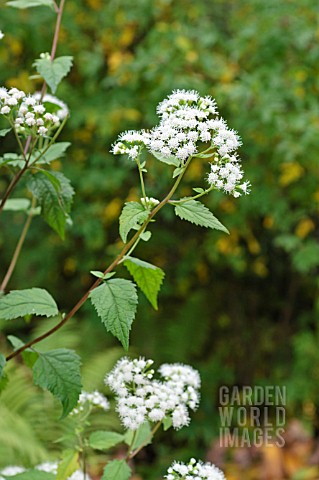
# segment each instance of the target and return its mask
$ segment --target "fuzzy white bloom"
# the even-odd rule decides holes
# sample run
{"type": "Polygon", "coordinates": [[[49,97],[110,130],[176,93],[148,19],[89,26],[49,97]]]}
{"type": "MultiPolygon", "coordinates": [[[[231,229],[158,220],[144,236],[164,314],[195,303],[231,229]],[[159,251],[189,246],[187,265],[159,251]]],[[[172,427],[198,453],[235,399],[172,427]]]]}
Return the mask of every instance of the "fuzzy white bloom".
{"type": "MultiPolygon", "coordinates": [[[[40,95],[36,98],[16,88],[12,88],[9,90],[3,87],[0,87],[0,114],[10,116],[10,120],[14,122],[17,132],[21,134],[34,136],[38,135],[43,136],[48,135],[60,125],[60,123],[58,115],[47,113],[45,106],[40,100],[40,95]]],[[[60,108],[61,106],[56,107],[60,108]]]]}
{"type": "Polygon", "coordinates": [[[159,200],[156,199],[152,197],[143,197],[140,199],[143,206],[152,208],[160,203],[159,200]]]}
{"type": "Polygon", "coordinates": [[[135,430],[146,421],[156,422],[161,421],[166,417],[170,417],[174,428],[178,429],[189,424],[190,420],[188,409],[196,410],[199,400],[200,377],[198,372],[189,366],[180,364],[164,364],[159,368],[160,380],[154,379],[154,371],[151,367],[154,361],[142,358],[131,360],[125,357],[120,360],[106,377],[105,382],[116,395],[118,413],[125,428],[135,430]]]}
{"type": "MultiPolygon", "coordinates": [[[[55,114],[57,118],[57,121],[62,120],[64,120],[69,114],[69,109],[68,107],[63,101],[56,97],[50,94],[45,94],[42,99],[42,103],[51,114],[55,114]]],[[[33,94],[33,98],[38,101],[40,101],[41,97],[41,92],[36,92],[33,94]]]]}
{"type": "Polygon", "coordinates": [[[105,411],[109,410],[110,406],[110,405],[106,397],[96,390],[96,391],[90,393],[88,392],[82,391],[79,397],[78,404],[72,411],[71,414],[77,414],[83,411],[84,411],[86,405],[88,405],[94,407],[101,408],[105,411]]]}
{"type": "Polygon", "coordinates": [[[235,197],[239,197],[242,193],[249,194],[250,182],[246,181],[242,182],[244,174],[241,165],[236,156],[232,156],[226,155],[223,159],[215,155],[214,159],[214,163],[211,163],[211,171],[209,174],[207,179],[209,184],[217,189],[222,191],[235,197]]]}
{"type": "Polygon", "coordinates": [[[149,143],[149,134],[143,130],[139,131],[130,130],[119,135],[117,142],[114,143],[111,149],[111,152],[116,155],[117,154],[127,154],[131,160],[135,160],[138,156],[143,148],[149,143]]]}
{"type": "Polygon", "coordinates": [[[168,480],[176,480],[180,479],[187,480],[226,480],[223,472],[217,467],[210,463],[204,463],[193,458],[186,464],[179,462],[174,462],[167,472],[164,478],[168,480]]]}
{"type": "Polygon", "coordinates": [[[4,38],[5,34],[0,30],[0,40],[2,40],[4,38]]]}
{"type": "MultiPolygon", "coordinates": [[[[58,466],[58,462],[46,462],[34,467],[38,470],[43,471],[49,473],[57,474],[58,466]]],[[[72,474],[72,475],[68,477],[68,480],[91,480],[90,476],[86,474],[85,477],[81,470],[77,470],[77,471],[72,474]]]]}
{"type": "Polygon", "coordinates": [[[13,476],[24,472],[25,470],[23,467],[19,466],[8,466],[6,467],[0,471],[0,480],[4,480],[4,476],[3,478],[2,475],[9,476],[13,476]]]}

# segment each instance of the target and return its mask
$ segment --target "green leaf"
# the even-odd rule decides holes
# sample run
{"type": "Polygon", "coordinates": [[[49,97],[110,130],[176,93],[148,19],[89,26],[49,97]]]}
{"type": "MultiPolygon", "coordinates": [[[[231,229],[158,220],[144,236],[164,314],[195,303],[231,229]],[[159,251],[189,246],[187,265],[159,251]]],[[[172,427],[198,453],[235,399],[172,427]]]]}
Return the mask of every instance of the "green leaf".
{"type": "Polygon", "coordinates": [[[57,477],[54,474],[38,470],[28,470],[28,471],[12,476],[5,476],[1,474],[6,480],[53,480],[57,477]]]}
{"type": "Polygon", "coordinates": [[[52,63],[50,59],[46,57],[38,59],[34,62],[34,66],[36,67],[37,71],[42,77],[46,82],[51,89],[54,94],[58,86],[62,79],[67,75],[71,68],[73,63],[73,56],[65,56],[54,59],[52,63]]]}
{"type": "Polygon", "coordinates": [[[209,228],[220,230],[229,233],[226,227],[211,213],[209,209],[200,202],[193,200],[188,200],[190,201],[175,204],[175,214],[181,218],[197,225],[209,228]]]}
{"type": "Polygon", "coordinates": [[[149,422],[145,422],[138,428],[136,432],[132,431],[133,430],[128,430],[125,435],[125,443],[129,446],[131,451],[132,451],[138,448],[143,445],[145,446],[151,443],[152,441],[152,437],[153,437],[151,429],[149,422]],[[134,437],[134,441],[132,445],[132,443],[134,437]]]}
{"type": "Polygon", "coordinates": [[[184,167],[179,167],[174,170],[172,178],[174,178],[181,174],[184,170],[184,167]]]}
{"type": "Polygon", "coordinates": [[[114,460],[108,463],[105,468],[101,480],[127,480],[129,479],[131,474],[131,470],[124,459],[122,460],[114,460]]]}
{"type": "Polygon", "coordinates": [[[1,157],[0,158],[0,166],[10,164],[10,166],[16,167],[23,168],[25,164],[25,161],[22,156],[15,153],[6,153],[1,157]]]}
{"type": "Polygon", "coordinates": [[[74,351],[63,348],[49,351],[45,353],[41,353],[33,368],[33,375],[35,384],[50,391],[53,395],[61,401],[63,409],[62,418],[68,415],[77,404],[82,387],[81,383],[80,366],[81,362],[80,358],[74,351]]]}
{"type": "MultiPolygon", "coordinates": [[[[24,361],[25,364],[31,369],[38,358],[39,354],[35,351],[30,348],[28,348],[22,352],[22,357],[24,361]]],[[[20,340],[17,336],[9,335],[8,334],[7,339],[12,345],[14,349],[14,351],[18,350],[20,347],[24,346],[24,342],[20,340]]]]}
{"type": "Polygon", "coordinates": [[[9,133],[12,129],[10,128],[8,129],[1,129],[0,132],[0,137],[3,137],[7,135],[7,133],[9,133]]]}
{"type": "Polygon", "coordinates": [[[4,368],[6,364],[6,357],[2,354],[0,352],[0,379],[3,378],[4,374],[4,368]]]}
{"type": "Polygon", "coordinates": [[[68,142],[59,142],[50,146],[46,152],[41,158],[39,162],[40,163],[44,163],[48,164],[51,162],[64,156],[66,151],[72,143],[68,142]]]}
{"type": "Polygon", "coordinates": [[[172,418],[170,417],[165,417],[162,422],[163,424],[163,430],[166,431],[173,425],[172,418]]]}
{"type": "Polygon", "coordinates": [[[200,194],[205,192],[206,191],[202,188],[198,187],[199,188],[193,188],[193,192],[194,190],[195,192],[200,194]]]}
{"type": "Polygon", "coordinates": [[[52,182],[52,179],[40,172],[32,176],[28,183],[28,188],[37,199],[41,207],[41,212],[45,220],[59,235],[63,240],[65,235],[65,226],[69,218],[74,192],[69,180],[60,172],[51,172],[49,173],[58,180],[60,184],[60,188],[56,191],[57,184],[52,182]]]}
{"type": "Polygon", "coordinates": [[[150,231],[146,231],[142,233],[141,232],[140,237],[141,239],[146,242],[151,238],[152,234],[150,231]]]}
{"type": "Polygon", "coordinates": [[[62,459],[58,466],[56,480],[65,480],[69,479],[74,472],[79,469],[79,452],[70,449],[66,449],[62,454],[62,459]]]}
{"type": "Polygon", "coordinates": [[[32,289],[19,290],[15,290],[0,298],[0,318],[6,320],[13,319],[27,315],[31,315],[51,317],[57,315],[59,312],[56,303],[50,294],[46,290],[39,288],[30,288],[32,289]]]}
{"type": "Polygon", "coordinates": [[[47,177],[51,184],[58,193],[61,189],[61,183],[54,173],[52,173],[49,171],[42,169],[39,168],[38,171],[39,171],[44,175],[47,177]]]}
{"type": "Polygon", "coordinates": [[[16,198],[12,199],[8,199],[5,204],[3,210],[12,211],[22,211],[27,212],[30,207],[31,203],[32,202],[28,199],[24,198],[16,198]]]}
{"type": "Polygon", "coordinates": [[[112,277],[117,273],[115,272],[110,272],[106,274],[100,271],[90,271],[91,274],[96,277],[101,279],[106,280],[112,277]]]}
{"type": "Polygon", "coordinates": [[[125,441],[125,437],[122,435],[115,432],[103,431],[97,431],[92,433],[89,439],[89,444],[91,448],[99,450],[107,450],[111,448],[120,443],[125,441]]]}
{"type": "Polygon", "coordinates": [[[93,290],[90,294],[91,301],[103,323],[110,332],[121,341],[123,346],[127,351],[129,343],[129,334],[132,323],[135,316],[138,300],[135,284],[128,280],[122,279],[111,279],[93,290]]]}
{"type": "Polygon", "coordinates": [[[120,225],[119,230],[120,236],[125,244],[127,240],[127,236],[131,229],[138,229],[149,216],[149,211],[144,208],[140,203],[134,202],[127,202],[125,204],[120,217],[119,222],[120,225]]]}
{"type": "Polygon", "coordinates": [[[166,274],[160,268],[146,262],[133,257],[128,257],[124,262],[125,266],[133,277],[135,281],[152,305],[156,310],[158,309],[157,300],[157,296],[164,278],[166,274]]]}
{"type": "Polygon", "coordinates": [[[20,9],[28,8],[32,7],[45,6],[50,7],[53,11],[54,9],[52,0],[11,0],[6,3],[7,6],[9,6],[20,9]]]}
{"type": "Polygon", "coordinates": [[[164,163],[171,165],[176,165],[174,166],[179,167],[181,163],[181,162],[178,158],[174,156],[170,156],[166,157],[156,152],[152,152],[153,156],[157,159],[164,163]]]}

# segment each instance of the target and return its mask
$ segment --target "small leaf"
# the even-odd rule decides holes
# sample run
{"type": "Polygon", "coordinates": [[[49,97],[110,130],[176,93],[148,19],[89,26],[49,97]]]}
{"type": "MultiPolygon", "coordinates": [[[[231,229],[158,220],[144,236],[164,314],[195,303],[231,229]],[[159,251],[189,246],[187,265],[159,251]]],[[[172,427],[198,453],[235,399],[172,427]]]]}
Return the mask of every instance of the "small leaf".
{"type": "Polygon", "coordinates": [[[128,430],[125,435],[125,443],[129,446],[131,451],[132,451],[138,448],[143,445],[145,446],[151,443],[152,441],[152,437],[153,437],[150,425],[147,421],[138,428],[136,432],[132,431],[133,430],[128,430]],[[132,445],[132,441],[134,436],[135,436],[133,444],[132,445]]]}
{"type": "Polygon", "coordinates": [[[29,199],[23,198],[15,198],[13,199],[8,199],[5,204],[3,210],[12,211],[22,211],[26,212],[29,210],[31,203],[29,199]]]}
{"type": "Polygon", "coordinates": [[[184,170],[184,167],[179,167],[174,170],[172,178],[174,178],[181,174],[184,170]]]}
{"type": "Polygon", "coordinates": [[[171,165],[176,165],[174,166],[179,167],[181,163],[181,162],[177,157],[173,156],[169,156],[167,157],[162,155],[157,152],[152,152],[153,156],[157,159],[164,163],[171,165]]]}
{"type": "Polygon", "coordinates": [[[128,349],[129,341],[129,334],[132,323],[135,316],[138,300],[135,284],[125,279],[111,279],[98,287],[91,291],[90,296],[91,301],[99,316],[109,332],[119,339],[126,350],[128,349]]]}
{"type": "Polygon", "coordinates": [[[62,418],[68,415],[77,404],[82,387],[81,383],[80,366],[81,362],[80,358],[74,351],[61,348],[44,353],[40,353],[40,355],[33,367],[33,375],[35,384],[50,391],[53,395],[61,401],[63,409],[62,418]]]}
{"type": "Polygon", "coordinates": [[[170,417],[165,417],[162,422],[163,424],[163,430],[166,431],[173,425],[172,418],[170,417]]]}
{"type": "Polygon", "coordinates": [[[198,187],[199,188],[193,188],[193,189],[195,192],[200,194],[205,192],[206,191],[202,188],[198,187]]]}
{"type": "Polygon", "coordinates": [[[0,132],[0,137],[3,137],[7,135],[7,133],[9,133],[12,129],[10,128],[8,129],[1,129],[0,132]]]}
{"type": "Polygon", "coordinates": [[[57,315],[59,312],[56,304],[53,298],[46,290],[39,288],[33,288],[29,289],[12,291],[8,294],[0,298],[0,318],[6,320],[13,319],[27,315],[31,315],[51,317],[57,315]]]}
{"type": "Polygon", "coordinates": [[[149,211],[144,208],[140,203],[134,202],[127,202],[124,206],[119,220],[120,226],[119,231],[122,239],[125,244],[127,240],[127,236],[131,229],[138,229],[149,216],[149,211]]]}
{"type": "Polygon", "coordinates": [[[128,257],[124,262],[124,264],[132,276],[139,287],[156,310],[158,309],[157,300],[157,296],[164,278],[165,274],[161,269],[151,264],[133,257],[128,257]]]}
{"type": "Polygon", "coordinates": [[[38,470],[28,470],[28,471],[12,476],[13,475],[7,476],[1,474],[2,478],[3,477],[7,480],[53,480],[57,477],[54,474],[38,470]]]}
{"type": "Polygon", "coordinates": [[[32,7],[45,6],[49,7],[53,10],[54,9],[52,0],[11,0],[6,3],[7,6],[9,6],[20,9],[28,8],[32,7]]]}
{"type": "Polygon", "coordinates": [[[91,448],[99,450],[107,450],[122,442],[124,442],[125,438],[124,436],[115,432],[103,431],[97,431],[92,433],[89,439],[89,444],[91,448]]]}
{"type": "Polygon", "coordinates": [[[90,271],[91,274],[96,277],[105,280],[110,279],[112,277],[117,273],[115,272],[110,272],[106,274],[100,271],[90,271]]]}
{"type": "Polygon", "coordinates": [[[131,474],[131,470],[124,459],[122,460],[114,460],[109,462],[106,466],[102,477],[101,480],[127,480],[129,479],[131,474]]]}
{"type": "Polygon", "coordinates": [[[201,202],[193,200],[189,200],[181,203],[175,204],[175,214],[181,218],[197,225],[209,228],[220,230],[229,233],[226,227],[212,214],[208,208],[204,206],[201,202]]]}
{"type": "Polygon", "coordinates": [[[146,242],[151,238],[152,234],[150,231],[146,231],[140,234],[140,238],[144,241],[146,241],[146,242]]]}
{"type": "Polygon", "coordinates": [[[37,199],[41,207],[41,213],[45,220],[59,235],[63,240],[65,235],[65,227],[69,218],[74,192],[69,180],[60,172],[52,172],[51,170],[50,175],[40,172],[32,176],[28,183],[28,188],[37,199]],[[57,182],[53,182],[52,177],[53,177],[61,184],[58,190],[57,182]]]}
{"type": "Polygon", "coordinates": [[[73,62],[73,56],[62,56],[64,57],[59,57],[51,61],[51,59],[46,57],[38,59],[34,62],[34,66],[36,67],[37,71],[42,77],[46,82],[51,89],[54,94],[58,86],[61,81],[69,72],[72,66],[73,62]]]}
{"type": "MultiPolygon", "coordinates": [[[[48,164],[51,162],[64,156],[66,151],[69,147],[72,144],[69,142],[59,142],[50,146],[46,152],[41,158],[38,163],[44,163],[48,164]]],[[[38,153],[41,154],[41,152],[38,153]]]]}
{"type": "Polygon", "coordinates": [[[22,156],[15,153],[6,153],[1,157],[0,158],[0,166],[6,165],[9,164],[10,166],[17,167],[21,169],[25,166],[25,161],[22,156]]]}
{"type": "Polygon", "coordinates": [[[62,454],[62,459],[58,466],[56,480],[68,480],[75,471],[79,469],[79,452],[70,449],[66,449],[62,454]]]}

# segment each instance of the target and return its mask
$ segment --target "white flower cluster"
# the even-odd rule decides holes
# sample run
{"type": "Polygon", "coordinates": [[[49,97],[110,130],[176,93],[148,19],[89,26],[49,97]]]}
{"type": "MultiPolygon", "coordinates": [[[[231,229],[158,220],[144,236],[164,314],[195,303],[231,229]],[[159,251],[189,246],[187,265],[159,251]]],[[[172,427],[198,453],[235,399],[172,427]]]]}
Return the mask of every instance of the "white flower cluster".
{"type": "Polygon", "coordinates": [[[72,411],[71,414],[77,414],[84,411],[85,410],[85,406],[89,406],[101,408],[105,411],[109,410],[110,406],[109,402],[108,401],[105,396],[100,393],[101,392],[95,391],[90,393],[88,392],[82,391],[79,397],[78,404],[72,411]]]}
{"type": "Polygon", "coordinates": [[[191,459],[188,464],[186,464],[179,462],[174,462],[168,470],[167,476],[163,477],[169,480],[176,480],[180,479],[187,480],[199,480],[203,479],[208,480],[225,480],[225,477],[222,471],[215,466],[210,463],[203,463],[194,459],[191,459]]]}
{"type": "Polygon", "coordinates": [[[0,40],[2,40],[4,38],[5,34],[0,30],[0,40]]]}
{"type": "MultiPolygon", "coordinates": [[[[9,466],[0,471],[0,480],[5,480],[1,475],[4,475],[10,477],[26,471],[26,469],[22,467],[18,466],[9,466]]],[[[56,475],[58,468],[58,462],[45,462],[35,467],[36,470],[42,471],[56,475]]],[[[91,480],[90,476],[86,474],[85,477],[81,470],[76,470],[72,475],[68,477],[68,480],[91,480]]]]}
{"type": "MultiPolygon", "coordinates": [[[[42,99],[42,103],[45,107],[48,112],[53,113],[62,121],[69,115],[69,109],[67,105],[61,100],[54,96],[46,93],[43,97],[42,99]]],[[[32,96],[38,101],[40,101],[41,97],[41,92],[35,92],[32,96]]]]}
{"type": "Polygon", "coordinates": [[[142,197],[140,200],[142,205],[146,207],[147,208],[152,208],[159,204],[160,203],[159,200],[156,199],[152,197],[142,197]]]}
{"type": "Polygon", "coordinates": [[[127,154],[133,161],[137,158],[140,153],[142,148],[149,143],[149,134],[144,131],[145,130],[139,131],[135,131],[131,130],[131,131],[124,132],[119,136],[118,140],[112,147],[111,152],[116,155],[117,154],[127,154]]]}
{"type": "Polygon", "coordinates": [[[125,428],[136,430],[146,421],[157,422],[161,421],[166,417],[170,417],[174,428],[178,429],[189,424],[190,420],[188,409],[195,410],[199,402],[200,377],[198,372],[189,366],[180,364],[165,364],[160,367],[159,372],[162,377],[160,381],[153,378],[155,372],[151,368],[153,361],[142,358],[131,360],[125,357],[120,360],[106,377],[105,382],[116,395],[118,413],[125,428]]]}
{"type": "Polygon", "coordinates": [[[45,107],[42,102],[30,95],[26,95],[23,91],[13,88],[9,90],[1,86],[0,91],[0,113],[9,119],[10,122],[14,123],[16,129],[18,133],[28,135],[34,135],[45,136],[49,134],[51,130],[58,128],[60,124],[60,119],[58,115],[47,112],[45,107]]]}
{"type": "Polygon", "coordinates": [[[212,156],[215,151],[211,174],[208,179],[209,183],[216,188],[237,197],[244,193],[249,193],[249,182],[242,182],[243,172],[236,151],[242,143],[236,131],[229,128],[225,120],[218,116],[216,101],[209,96],[201,97],[197,91],[176,90],[157,106],[157,112],[160,118],[159,124],[149,132],[143,130],[125,132],[119,136],[118,140],[113,146],[111,151],[115,154],[126,154],[134,161],[145,146],[154,156],[165,161],[165,158],[173,157],[178,160],[180,165],[184,165],[189,158],[200,154],[204,151],[212,156]]]}

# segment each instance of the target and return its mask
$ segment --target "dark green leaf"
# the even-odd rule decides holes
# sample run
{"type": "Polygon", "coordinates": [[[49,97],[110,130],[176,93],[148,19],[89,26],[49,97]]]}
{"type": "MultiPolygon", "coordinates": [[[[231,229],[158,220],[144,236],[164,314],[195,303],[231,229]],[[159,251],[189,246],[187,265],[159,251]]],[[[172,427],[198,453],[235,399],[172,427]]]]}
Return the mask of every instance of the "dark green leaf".
{"type": "Polygon", "coordinates": [[[114,460],[108,463],[105,468],[101,480],[127,480],[129,479],[131,474],[131,470],[124,459],[122,460],[114,460]]]}
{"type": "Polygon", "coordinates": [[[81,383],[80,366],[81,363],[80,358],[74,351],[66,349],[56,349],[45,353],[41,353],[33,368],[34,381],[36,385],[48,390],[57,398],[61,401],[63,408],[62,418],[72,411],[77,404],[82,387],[81,383]]]}
{"type": "Polygon", "coordinates": [[[74,193],[74,191],[68,179],[61,172],[51,172],[49,173],[60,183],[60,187],[57,192],[57,183],[53,183],[51,178],[40,172],[32,176],[28,183],[28,187],[29,189],[37,199],[41,207],[41,213],[46,221],[60,236],[63,240],[65,233],[65,226],[68,219],[74,193]]]}
{"type": "Polygon", "coordinates": [[[42,77],[46,82],[51,89],[54,94],[58,86],[62,79],[67,75],[71,68],[73,63],[73,57],[69,56],[64,56],[54,59],[52,63],[50,59],[46,57],[38,59],[34,62],[34,66],[36,67],[37,71],[42,77]]]}
{"type": "Polygon", "coordinates": [[[138,229],[149,216],[149,211],[144,208],[140,203],[134,202],[127,202],[124,206],[119,221],[120,225],[119,229],[120,235],[125,244],[127,240],[127,236],[131,229],[138,229]]]}
{"type": "MultiPolygon", "coordinates": [[[[25,364],[31,369],[38,358],[39,354],[35,351],[30,348],[28,348],[22,352],[22,357],[24,361],[25,364]]],[[[19,348],[24,346],[24,342],[22,341],[17,337],[12,335],[8,335],[7,338],[14,348],[14,351],[18,350],[19,348]]]]}
{"type": "Polygon", "coordinates": [[[226,227],[211,213],[209,209],[200,202],[195,200],[187,201],[175,204],[175,214],[181,218],[197,225],[209,228],[220,230],[229,233],[226,227]]]}
{"type": "Polygon", "coordinates": [[[39,162],[40,163],[45,163],[47,164],[51,162],[64,156],[66,151],[72,143],[68,142],[59,142],[50,146],[46,152],[41,158],[39,162]]]}
{"type": "Polygon", "coordinates": [[[99,450],[107,450],[124,441],[125,437],[122,435],[115,432],[103,431],[97,431],[92,433],[89,439],[89,443],[90,447],[99,450]]]}
{"type": "Polygon", "coordinates": [[[3,376],[4,368],[6,364],[6,357],[2,354],[0,352],[0,380],[3,376]]]}
{"type": "Polygon", "coordinates": [[[147,421],[140,426],[136,432],[132,431],[133,430],[128,430],[125,435],[125,443],[129,446],[131,451],[135,450],[143,445],[145,446],[151,443],[152,441],[152,437],[153,437],[150,425],[147,421]],[[132,445],[132,443],[134,437],[134,441],[132,445]]]}
{"type": "Polygon", "coordinates": [[[33,288],[29,289],[12,291],[8,294],[0,298],[0,318],[7,320],[13,319],[27,315],[33,315],[50,317],[58,314],[58,308],[53,298],[46,290],[38,288],[33,288]]]}
{"type": "Polygon", "coordinates": [[[125,279],[111,279],[93,290],[90,294],[91,301],[100,317],[108,330],[116,337],[120,340],[124,348],[128,350],[129,340],[129,334],[132,323],[135,316],[138,300],[135,284],[125,279]]]}
{"type": "Polygon", "coordinates": [[[165,274],[161,269],[151,264],[133,257],[128,257],[124,262],[124,264],[132,276],[139,287],[156,310],[158,309],[157,300],[157,296],[164,278],[165,274]]]}

